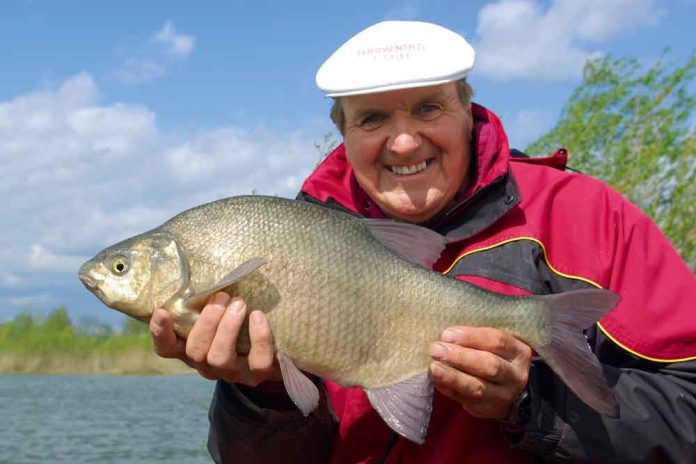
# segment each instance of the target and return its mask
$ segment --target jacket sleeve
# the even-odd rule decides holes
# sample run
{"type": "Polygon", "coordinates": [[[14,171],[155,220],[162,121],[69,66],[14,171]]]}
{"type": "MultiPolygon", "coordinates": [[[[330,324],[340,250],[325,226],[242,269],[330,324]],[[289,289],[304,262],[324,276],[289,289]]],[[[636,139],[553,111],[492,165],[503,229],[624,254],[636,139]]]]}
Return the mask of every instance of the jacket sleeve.
{"type": "Polygon", "coordinates": [[[603,250],[609,264],[605,284],[623,297],[620,306],[600,323],[588,331],[588,342],[603,365],[608,383],[612,387],[620,408],[620,417],[612,418],[601,416],[580,401],[541,360],[534,360],[529,382],[530,412],[525,434],[513,438],[513,446],[529,451],[544,462],[696,463],[696,278],[656,226],[633,206],[626,202],[621,205],[626,214],[615,215],[609,236],[616,244],[596,249],[603,250]]]}
{"type": "Polygon", "coordinates": [[[530,374],[529,390],[531,401],[530,420],[520,441],[512,444],[516,448],[528,451],[545,462],[589,462],[676,463],[696,462],[696,361],[660,364],[640,359],[622,350],[600,332],[597,336],[597,348],[617,358],[623,358],[620,368],[605,364],[605,373],[620,407],[620,416],[616,418],[603,417],[576,398],[544,363],[537,360],[530,374]]]}
{"type": "Polygon", "coordinates": [[[294,463],[324,463],[329,461],[337,425],[327,403],[327,395],[322,383],[320,387],[321,397],[319,408],[305,418],[299,410],[278,410],[260,407],[243,394],[239,386],[218,380],[209,411],[210,425],[208,443],[208,450],[215,463],[243,463],[250,462],[287,464],[294,463]]]}

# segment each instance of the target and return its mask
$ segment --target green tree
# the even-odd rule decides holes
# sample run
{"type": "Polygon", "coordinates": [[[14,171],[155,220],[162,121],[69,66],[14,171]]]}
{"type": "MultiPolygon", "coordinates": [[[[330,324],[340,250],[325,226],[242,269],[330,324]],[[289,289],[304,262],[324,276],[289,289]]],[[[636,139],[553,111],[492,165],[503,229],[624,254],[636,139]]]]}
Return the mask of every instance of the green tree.
{"type": "Polygon", "coordinates": [[[636,59],[615,59],[609,56],[586,62],[583,73],[583,80],[565,104],[559,121],[552,130],[525,149],[534,156],[550,153],[559,146],[566,146],[571,154],[570,162],[573,167],[608,182],[654,219],[691,267],[696,270],[696,131],[694,124],[694,111],[696,99],[693,92],[696,67],[696,56],[692,55],[684,64],[665,61],[666,54],[645,71],[636,59]]]}
{"type": "Polygon", "coordinates": [[[33,330],[35,323],[31,314],[25,312],[19,314],[11,321],[0,325],[0,340],[10,339],[11,340],[19,338],[29,333],[33,330]]]}
{"type": "Polygon", "coordinates": [[[73,333],[74,328],[66,310],[64,307],[59,307],[50,313],[46,319],[41,324],[41,330],[45,332],[64,333],[73,333]]]}

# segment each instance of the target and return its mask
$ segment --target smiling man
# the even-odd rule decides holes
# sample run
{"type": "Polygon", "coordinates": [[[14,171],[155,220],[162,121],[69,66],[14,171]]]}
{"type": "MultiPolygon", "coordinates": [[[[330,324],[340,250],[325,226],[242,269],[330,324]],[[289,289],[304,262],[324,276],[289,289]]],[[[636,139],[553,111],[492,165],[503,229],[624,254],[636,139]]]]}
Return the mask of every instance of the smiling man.
{"type": "Polygon", "coordinates": [[[443,211],[467,182],[470,162],[470,138],[473,124],[470,106],[459,98],[458,83],[447,84],[372,94],[343,97],[339,100],[345,119],[342,128],[346,156],[353,169],[357,181],[367,194],[387,216],[404,221],[418,223],[424,222],[443,211]]]}
{"type": "Polygon", "coordinates": [[[319,409],[305,418],[292,404],[279,378],[271,328],[262,312],[251,311],[249,321],[251,348],[248,356],[236,355],[235,342],[248,310],[242,300],[220,293],[204,308],[186,341],[177,339],[166,311],[155,311],[150,325],[157,354],[182,359],[206,377],[219,380],[211,406],[209,448],[216,462],[448,463],[589,462],[696,462],[696,279],[652,221],[604,183],[581,174],[565,172],[565,150],[546,158],[513,157],[502,125],[493,112],[472,102],[467,77],[474,64],[474,51],[462,36],[436,25],[419,22],[383,22],[364,30],[341,46],[317,72],[317,84],[335,102],[330,115],[345,139],[304,182],[298,199],[372,218],[387,218],[424,225],[447,237],[448,245],[433,269],[453,277],[508,295],[549,294],[584,288],[607,287],[623,297],[619,307],[587,331],[587,339],[602,364],[620,410],[618,417],[606,417],[580,401],[524,342],[503,331],[485,327],[448,327],[427,350],[432,359],[428,372],[437,391],[425,443],[416,445],[391,431],[374,410],[362,388],[347,388],[325,379],[314,379],[322,392],[319,409]]]}

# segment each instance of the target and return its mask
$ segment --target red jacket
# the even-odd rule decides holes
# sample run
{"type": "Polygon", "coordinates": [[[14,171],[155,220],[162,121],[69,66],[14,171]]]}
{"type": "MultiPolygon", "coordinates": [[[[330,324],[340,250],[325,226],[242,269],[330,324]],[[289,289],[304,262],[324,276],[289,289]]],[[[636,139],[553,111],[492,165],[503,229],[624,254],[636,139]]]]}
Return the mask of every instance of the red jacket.
{"type": "MultiPolygon", "coordinates": [[[[608,365],[622,412],[620,419],[603,418],[577,400],[540,360],[536,360],[530,373],[531,419],[525,434],[512,447],[499,422],[472,418],[454,402],[436,393],[427,442],[420,446],[398,437],[381,420],[360,388],[345,388],[331,382],[324,382],[339,426],[332,447],[328,447],[333,463],[379,462],[428,463],[470,462],[497,463],[530,462],[531,455],[552,459],[561,456],[583,459],[652,459],[657,456],[676,457],[682,462],[696,462],[696,386],[692,381],[675,381],[664,373],[680,378],[693,378],[696,367],[696,278],[650,219],[605,184],[586,175],[565,172],[565,151],[545,159],[512,158],[505,134],[498,118],[483,107],[472,105],[475,123],[472,151],[475,155],[475,178],[461,193],[447,216],[435,218],[425,225],[447,236],[450,242],[434,269],[495,291],[511,294],[544,294],[591,286],[612,289],[623,298],[619,306],[587,334],[600,360],[608,365]],[[682,418],[664,418],[665,407],[679,408],[680,399],[687,398],[691,407],[682,418]],[[675,427],[693,431],[688,443],[678,441],[675,427]],[[665,450],[665,443],[675,443],[676,449],[665,450]],[[659,376],[645,382],[644,375],[659,376]],[[694,459],[681,461],[685,455],[694,459]]],[[[300,198],[371,217],[384,216],[357,183],[340,145],[303,184],[300,198]]],[[[224,416],[215,413],[215,399],[211,409],[212,435],[220,436],[224,416]]],[[[211,452],[224,457],[225,449],[211,439],[211,452]]]]}

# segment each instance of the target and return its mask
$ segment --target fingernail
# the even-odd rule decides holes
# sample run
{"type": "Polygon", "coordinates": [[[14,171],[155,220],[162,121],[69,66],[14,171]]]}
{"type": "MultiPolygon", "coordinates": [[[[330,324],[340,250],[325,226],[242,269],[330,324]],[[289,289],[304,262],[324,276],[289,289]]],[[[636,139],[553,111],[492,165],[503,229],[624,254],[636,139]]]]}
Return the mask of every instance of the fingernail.
{"type": "Polygon", "coordinates": [[[262,312],[260,311],[253,311],[251,314],[251,319],[254,324],[259,324],[263,322],[264,316],[262,312]]]}
{"type": "Polygon", "coordinates": [[[234,298],[230,303],[227,308],[228,312],[232,314],[237,315],[241,314],[246,308],[246,306],[245,301],[239,298],[234,298]]]}
{"type": "Polygon", "coordinates": [[[164,322],[163,318],[158,315],[159,314],[154,313],[151,318],[151,320],[157,328],[161,328],[164,327],[164,322]]]}
{"type": "Polygon", "coordinates": [[[457,331],[450,329],[446,329],[442,334],[441,336],[441,340],[447,342],[455,342],[460,338],[461,334],[457,331]]]}
{"type": "Polygon", "coordinates": [[[160,329],[164,328],[165,324],[165,320],[163,316],[161,311],[154,311],[151,317],[151,321],[154,325],[154,327],[150,326],[153,328],[159,331],[160,329]]]}
{"type": "Polygon", "coordinates": [[[215,294],[211,303],[219,305],[224,308],[225,307],[226,307],[228,303],[230,298],[229,295],[223,292],[219,292],[215,294]]]}
{"type": "Polygon", "coordinates": [[[440,363],[436,362],[432,363],[431,362],[430,369],[431,376],[435,379],[440,379],[444,378],[445,372],[444,368],[443,367],[440,363]]]}
{"type": "Polygon", "coordinates": [[[431,356],[435,358],[439,359],[443,358],[448,350],[448,348],[444,345],[440,343],[434,343],[432,344],[431,344],[428,351],[431,356]]]}

